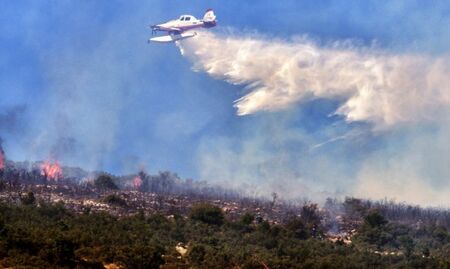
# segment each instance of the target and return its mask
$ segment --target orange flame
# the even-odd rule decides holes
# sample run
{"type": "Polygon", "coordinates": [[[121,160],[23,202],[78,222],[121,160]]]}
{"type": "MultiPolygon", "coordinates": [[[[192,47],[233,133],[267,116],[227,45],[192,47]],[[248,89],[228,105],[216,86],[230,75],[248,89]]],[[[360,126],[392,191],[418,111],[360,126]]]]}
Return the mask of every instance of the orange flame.
{"type": "Polygon", "coordinates": [[[62,169],[58,162],[51,163],[50,161],[45,161],[41,166],[41,175],[46,177],[48,180],[52,180],[57,181],[63,177],[62,169]]]}
{"type": "Polygon", "coordinates": [[[5,165],[5,157],[3,152],[0,147],[0,170],[4,169],[5,165]]]}
{"type": "Polygon", "coordinates": [[[142,183],[142,179],[138,176],[136,176],[133,180],[133,187],[137,189],[141,187],[142,183]]]}

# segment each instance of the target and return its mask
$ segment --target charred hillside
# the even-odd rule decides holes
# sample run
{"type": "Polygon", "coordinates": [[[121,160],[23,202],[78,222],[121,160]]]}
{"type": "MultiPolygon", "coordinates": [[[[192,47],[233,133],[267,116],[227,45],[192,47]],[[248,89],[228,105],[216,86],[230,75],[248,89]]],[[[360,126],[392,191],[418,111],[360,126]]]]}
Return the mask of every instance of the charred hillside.
{"type": "MultiPolygon", "coordinates": [[[[220,207],[233,218],[237,218],[246,212],[252,212],[274,223],[281,223],[291,215],[300,215],[303,206],[314,206],[321,215],[321,222],[325,223],[331,232],[347,232],[359,224],[367,213],[376,210],[390,221],[411,226],[436,225],[450,229],[450,210],[435,208],[425,208],[386,200],[374,201],[348,197],[343,200],[328,198],[325,204],[320,207],[312,202],[285,200],[274,192],[271,198],[263,197],[249,197],[236,190],[228,189],[218,186],[212,185],[207,182],[181,178],[175,173],[168,171],[160,172],[153,176],[142,171],[136,174],[118,176],[103,172],[87,172],[80,168],[62,166],[57,162],[21,162],[3,161],[3,166],[0,170],[0,183],[1,197],[4,202],[15,204],[21,204],[21,198],[24,194],[32,192],[36,199],[48,202],[62,202],[79,212],[85,210],[87,203],[96,204],[100,207],[99,211],[105,210],[122,215],[131,215],[141,210],[145,212],[186,213],[192,204],[200,202],[207,202],[215,204],[220,207]],[[120,207],[108,204],[104,198],[113,196],[117,197],[125,201],[120,207]]],[[[98,209],[93,205],[93,211],[98,209]]]]}

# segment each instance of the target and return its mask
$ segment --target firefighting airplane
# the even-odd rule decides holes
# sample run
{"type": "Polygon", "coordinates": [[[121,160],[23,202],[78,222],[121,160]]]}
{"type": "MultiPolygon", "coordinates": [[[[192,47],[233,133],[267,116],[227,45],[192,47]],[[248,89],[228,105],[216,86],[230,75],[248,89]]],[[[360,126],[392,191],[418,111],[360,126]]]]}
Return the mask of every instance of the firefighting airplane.
{"type": "Polygon", "coordinates": [[[212,9],[208,9],[204,15],[202,20],[197,19],[191,15],[182,15],[178,20],[172,20],[162,24],[154,25],[150,26],[152,30],[152,36],[159,31],[167,32],[168,35],[154,37],[149,39],[148,42],[152,42],[167,43],[173,42],[188,38],[193,37],[198,33],[194,32],[190,32],[189,30],[200,28],[210,28],[216,26],[216,17],[212,9]]]}

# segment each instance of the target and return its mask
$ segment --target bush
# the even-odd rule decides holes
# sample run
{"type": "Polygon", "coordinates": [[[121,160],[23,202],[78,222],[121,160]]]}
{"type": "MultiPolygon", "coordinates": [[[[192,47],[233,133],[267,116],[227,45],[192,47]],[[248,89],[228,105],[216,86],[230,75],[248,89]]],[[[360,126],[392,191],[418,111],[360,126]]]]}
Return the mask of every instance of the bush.
{"type": "Polygon", "coordinates": [[[21,196],[20,199],[22,203],[22,204],[27,205],[34,205],[36,201],[36,199],[33,192],[28,192],[25,196],[21,196]]]}
{"type": "Polygon", "coordinates": [[[194,265],[198,266],[202,264],[203,263],[206,252],[206,249],[204,245],[200,244],[194,244],[189,250],[188,255],[188,259],[191,264],[194,265]]]}
{"type": "Polygon", "coordinates": [[[222,211],[219,207],[210,204],[202,203],[200,204],[194,205],[190,213],[190,219],[200,221],[210,225],[216,225],[221,226],[224,222],[224,215],[222,211]]]}
{"type": "Polygon", "coordinates": [[[118,195],[112,194],[110,195],[109,195],[104,198],[103,199],[104,202],[108,204],[113,205],[124,207],[128,206],[127,205],[126,201],[118,195]]]}
{"type": "Polygon", "coordinates": [[[306,239],[310,237],[310,231],[309,231],[301,218],[294,216],[287,220],[287,221],[285,226],[288,231],[292,233],[295,238],[300,239],[306,239]]]}
{"type": "Polygon", "coordinates": [[[252,224],[255,219],[254,215],[250,213],[246,212],[248,213],[246,213],[241,217],[240,222],[245,225],[249,225],[252,224]]]}
{"type": "Polygon", "coordinates": [[[164,261],[162,257],[163,253],[163,249],[159,246],[145,245],[133,245],[133,246],[121,248],[119,249],[116,257],[119,262],[125,266],[125,268],[142,269],[160,268],[164,261]]]}

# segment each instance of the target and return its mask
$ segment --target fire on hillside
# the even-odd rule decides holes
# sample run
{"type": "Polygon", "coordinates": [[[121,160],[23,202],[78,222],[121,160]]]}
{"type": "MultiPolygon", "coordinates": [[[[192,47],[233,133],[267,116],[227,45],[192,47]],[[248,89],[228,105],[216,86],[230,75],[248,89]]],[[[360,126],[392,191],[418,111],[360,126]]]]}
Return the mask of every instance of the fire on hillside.
{"type": "Polygon", "coordinates": [[[55,161],[55,162],[46,161],[41,164],[41,175],[45,177],[48,180],[53,181],[57,181],[63,178],[63,172],[59,162],[55,161]]]}

